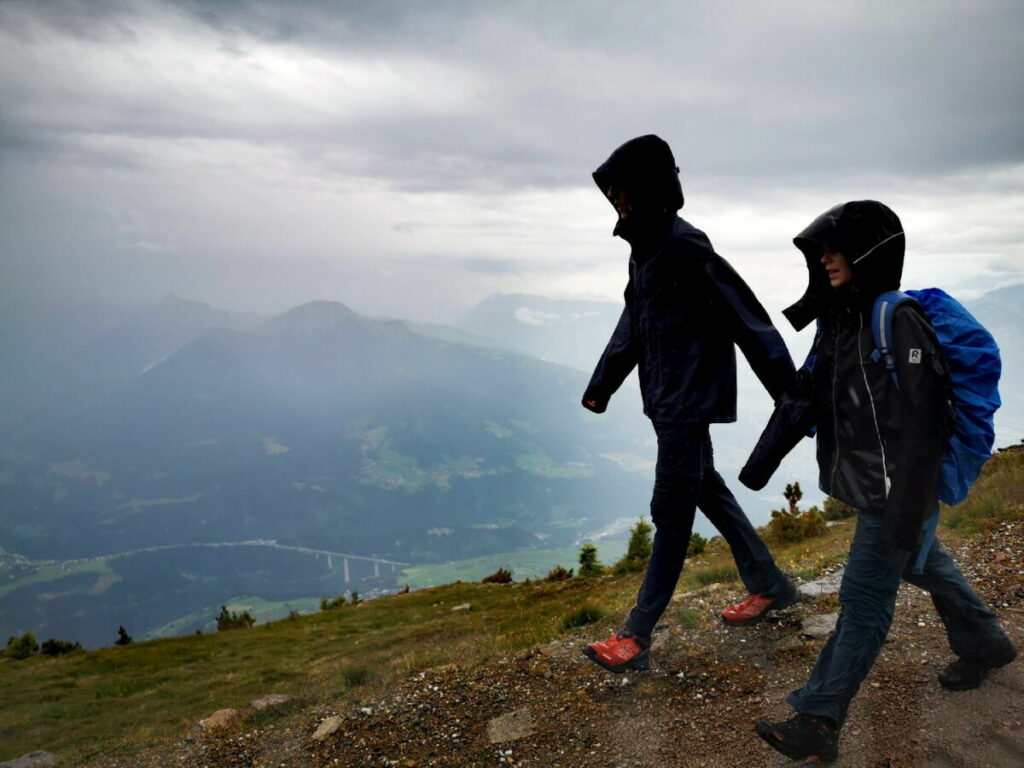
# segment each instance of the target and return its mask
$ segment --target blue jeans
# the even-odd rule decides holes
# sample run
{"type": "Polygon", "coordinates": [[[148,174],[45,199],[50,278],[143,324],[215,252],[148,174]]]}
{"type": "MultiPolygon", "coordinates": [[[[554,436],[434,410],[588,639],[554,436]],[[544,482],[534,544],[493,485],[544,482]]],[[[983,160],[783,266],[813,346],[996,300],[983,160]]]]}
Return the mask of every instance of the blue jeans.
{"type": "Polygon", "coordinates": [[[714,467],[712,446],[707,425],[654,424],[658,445],[656,476],[651,505],[651,516],[655,529],[652,554],[636,603],[626,622],[626,627],[640,638],[648,639],[673,594],[684,563],[697,507],[701,510],[730,545],[741,578],[749,592],[773,596],[788,595],[794,588],[792,581],[778,569],[770,553],[714,467]]]}
{"type": "Polygon", "coordinates": [[[882,518],[880,514],[867,511],[860,513],[840,589],[840,615],[835,629],[821,652],[806,684],[788,696],[786,701],[798,712],[830,718],[839,726],[844,723],[850,703],[876,659],[891,625],[898,588],[902,579],[929,592],[935,607],[946,628],[949,644],[957,657],[980,658],[1006,640],[1005,635],[994,614],[985,607],[938,540],[934,540],[921,573],[914,574],[912,553],[890,547],[881,541],[882,518]]]}

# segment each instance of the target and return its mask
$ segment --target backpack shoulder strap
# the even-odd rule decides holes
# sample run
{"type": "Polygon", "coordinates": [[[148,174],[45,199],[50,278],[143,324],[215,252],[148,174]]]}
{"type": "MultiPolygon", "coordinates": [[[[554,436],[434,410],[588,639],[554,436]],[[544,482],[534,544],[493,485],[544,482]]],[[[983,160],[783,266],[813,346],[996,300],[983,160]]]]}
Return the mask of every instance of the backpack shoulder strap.
{"type": "Polygon", "coordinates": [[[900,388],[895,366],[895,354],[893,338],[892,321],[893,316],[898,306],[906,301],[912,300],[910,296],[900,291],[890,291],[880,295],[875,299],[872,310],[871,325],[875,349],[872,355],[872,359],[881,359],[889,372],[896,387],[900,388]]]}

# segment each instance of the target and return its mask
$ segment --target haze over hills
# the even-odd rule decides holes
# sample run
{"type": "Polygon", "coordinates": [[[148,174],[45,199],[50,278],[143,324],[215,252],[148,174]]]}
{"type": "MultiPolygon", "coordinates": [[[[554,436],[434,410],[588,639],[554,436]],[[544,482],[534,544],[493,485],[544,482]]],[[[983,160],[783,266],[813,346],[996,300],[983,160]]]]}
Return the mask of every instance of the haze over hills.
{"type": "MultiPolygon", "coordinates": [[[[501,294],[487,298],[467,313],[459,323],[458,330],[479,337],[493,339],[492,343],[579,369],[588,379],[618,321],[623,308],[622,302],[562,299],[523,294],[501,294]]],[[[771,400],[741,354],[737,353],[739,401],[738,424],[712,426],[716,466],[730,484],[731,490],[758,526],[769,518],[771,509],[781,504],[781,488],[770,487],[762,493],[754,493],[734,481],[771,412],[771,400]]],[[[600,418],[620,419],[622,426],[610,434],[611,441],[605,450],[612,451],[617,442],[635,443],[646,440],[646,446],[636,452],[652,468],[657,453],[652,430],[644,415],[635,371],[612,399],[606,414],[600,418]]],[[[779,474],[789,482],[797,480],[810,492],[808,498],[813,501],[821,495],[816,491],[817,473],[812,443],[806,440],[786,461],[779,474]]],[[[717,532],[702,515],[698,514],[694,529],[707,537],[717,532]]],[[[637,501],[646,502],[649,487],[637,501]]]]}
{"type": "MultiPolygon", "coordinates": [[[[30,421],[4,439],[0,486],[5,514],[0,524],[0,545],[8,552],[35,559],[79,560],[60,580],[15,588],[3,597],[3,631],[47,627],[56,634],[60,616],[77,615],[78,639],[95,644],[118,623],[109,609],[113,602],[137,616],[147,607],[146,632],[242,593],[285,599],[387,587],[396,563],[438,562],[518,549],[565,546],[623,516],[635,517],[647,477],[624,470],[619,459],[602,457],[617,420],[595,418],[577,405],[586,378],[577,371],[518,354],[443,341],[414,333],[404,322],[367,319],[336,303],[314,301],[243,331],[211,327],[172,352],[146,362],[132,355],[90,358],[94,376],[106,384],[92,388],[89,397],[30,421]],[[322,553],[307,579],[295,579],[295,552],[304,550],[322,553]],[[142,595],[156,582],[172,598],[156,607],[142,595]],[[197,545],[236,545],[256,539],[268,543],[211,552],[197,545]],[[139,371],[119,386],[114,382],[127,360],[139,371]],[[52,597],[42,606],[37,598],[43,590],[52,597]],[[362,562],[328,554],[372,558],[362,562]]],[[[16,563],[22,576],[35,565],[16,563]]]]}
{"type": "MultiPolygon", "coordinates": [[[[187,632],[207,626],[221,604],[243,598],[266,606],[266,617],[314,607],[317,598],[355,589],[365,593],[398,586],[402,568],[526,549],[558,549],[627,523],[646,511],[654,447],[632,376],[603,417],[584,412],[578,399],[620,311],[618,304],[515,295],[490,298],[455,328],[370,319],[334,302],[312,302],[270,319],[236,315],[172,297],[156,304],[125,309],[81,303],[3,309],[0,465],[0,632],[34,631],[96,645],[111,643],[118,623],[141,636],[187,632]]],[[[1017,442],[1024,431],[1022,388],[1024,285],[992,292],[967,305],[992,329],[1004,350],[1003,408],[997,419],[999,445],[1017,442]]],[[[714,428],[717,466],[732,481],[764,423],[771,404],[746,366],[740,363],[740,423],[714,428]]],[[[808,440],[782,465],[777,481],[799,480],[815,503],[813,442],[808,440]]],[[[759,496],[730,483],[757,525],[781,502],[773,486],[759,496]]]]}
{"type": "MultiPolygon", "coordinates": [[[[562,300],[522,294],[503,294],[489,297],[471,310],[459,324],[460,328],[533,355],[591,372],[617,321],[622,308],[621,302],[562,300]]],[[[1019,441],[1024,434],[1024,353],[1024,283],[995,289],[973,299],[963,298],[952,292],[990,330],[1000,346],[1003,360],[1001,387],[1003,406],[996,415],[997,445],[1008,445],[1019,441]]],[[[771,411],[771,402],[742,356],[738,354],[739,421],[736,429],[722,428],[716,434],[717,453],[738,471],[771,411]]],[[[779,470],[799,479],[809,490],[816,486],[816,471],[811,441],[804,441],[779,470]]],[[[810,344],[812,331],[797,334],[780,315],[772,317],[789,347],[798,366],[810,344]]],[[[633,375],[614,400],[610,412],[636,411],[641,407],[633,375]]]]}
{"type": "Polygon", "coordinates": [[[13,304],[0,311],[0,359],[5,373],[0,378],[0,400],[4,405],[0,422],[15,430],[40,431],[39,420],[58,419],[94,404],[210,328],[249,329],[260,321],[256,316],[228,312],[171,295],[156,303],[134,307],[70,300],[57,302],[13,304]]]}
{"type": "MultiPolygon", "coordinates": [[[[88,408],[68,415],[59,430],[39,429],[25,442],[48,463],[42,488],[32,488],[22,479],[13,483],[30,506],[75,510],[75,535],[14,536],[18,550],[37,555],[82,556],[161,543],[173,526],[183,535],[201,523],[204,537],[298,537],[300,528],[322,544],[326,535],[319,521],[301,522],[301,509],[321,509],[325,494],[338,493],[329,504],[346,515],[363,514],[419,493],[415,508],[425,530],[442,523],[480,522],[476,511],[487,508],[485,523],[540,515],[521,511],[530,499],[485,496],[467,507],[462,494],[504,482],[509,471],[533,478],[578,479],[591,474],[589,447],[603,423],[577,408],[583,377],[573,371],[522,356],[438,341],[413,333],[402,322],[369,320],[336,303],[314,302],[273,318],[251,331],[209,330],[88,408]],[[289,519],[265,526],[263,517],[237,513],[252,507],[237,496],[242,489],[221,479],[223,471],[257,472],[249,486],[281,481],[289,519]],[[156,531],[141,509],[174,508],[156,531]],[[95,541],[83,533],[92,521],[109,525],[95,541]],[[309,487],[332,488],[355,482],[361,492],[320,490],[310,497],[309,487]]],[[[411,545],[394,542],[392,520],[380,531],[389,539],[345,550],[408,559],[411,545]]],[[[374,519],[340,535],[350,545],[377,530],[374,519]]]]}
{"type": "Polygon", "coordinates": [[[589,373],[593,368],[620,316],[622,303],[572,299],[553,299],[541,296],[521,294],[498,294],[487,298],[468,312],[459,323],[459,327],[479,335],[499,340],[502,344],[537,357],[577,368],[589,373]]]}

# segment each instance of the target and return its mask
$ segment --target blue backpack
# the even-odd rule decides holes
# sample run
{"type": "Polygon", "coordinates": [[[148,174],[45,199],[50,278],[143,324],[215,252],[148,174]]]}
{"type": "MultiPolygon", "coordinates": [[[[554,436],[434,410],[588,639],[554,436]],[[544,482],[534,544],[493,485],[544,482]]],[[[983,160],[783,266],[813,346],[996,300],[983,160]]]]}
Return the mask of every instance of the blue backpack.
{"type": "Polygon", "coordinates": [[[964,500],[992,451],[994,440],[993,416],[1001,404],[998,389],[1001,367],[999,348],[990,333],[960,303],[937,287],[915,291],[884,293],[875,300],[872,318],[872,330],[875,346],[872,358],[883,360],[898,388],[893,346],[892,319],[895,310],[903,301],[914,300],[920,305],[942,348],[952,382],[954,397],[954,431],[942,458],[939,499],[948,505],[955,505],[964,500]]]}

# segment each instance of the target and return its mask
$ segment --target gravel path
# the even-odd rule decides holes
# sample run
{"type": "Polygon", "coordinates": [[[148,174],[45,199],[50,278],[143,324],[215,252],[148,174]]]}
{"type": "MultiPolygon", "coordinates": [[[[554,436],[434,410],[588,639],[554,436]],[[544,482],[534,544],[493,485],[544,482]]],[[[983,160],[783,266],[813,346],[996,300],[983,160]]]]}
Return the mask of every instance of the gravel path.
{"type": "MultiPolygon", "coordinates": [[[[804,618],[837,610],[835,595],[813,597],[752,628],[727,627],[712,619],[690,629],[679,624],[695,608],[709,617],[738,595],[714,585],[698,593],[677,597],[655,637],[654,670],[619,677],[602,671],[579,654],[579,647],[611,627],[587,627],[573,635],[489,665],[441,667],[394,684],[381,698],[344,702],[337,708],[294,709],[274,717],[254,717],[219,734],[203,734],[127,760],[112,758],[91,764],[91,768],[142,768],[179,765],[200,768],[275,768],[475,766],[518,766],[538,768],[643,768],[652,767],[769,768],[798,765],[773,752],[752,733],[757,719],[789,717],[783,696],[803,682],[824,640],[807,638],[801,629],[804,618]],[[310,738],[319,725],[337,716],[338,730],[320,742],[310,738]]],[[[853,705],[840,741],[841,768],[1024,768],[1024,660],[993,673],[979,690],[954,693],[941,689],[934,676],[951,658],[942,628],[926,593],[905,584],[900,592],[893,629],[880,658],[853,705]]],[[[972,538],[951,552],[984,600],[996,609],[1014,642],[1024,648],[1024,519],[972,538]]]]}

